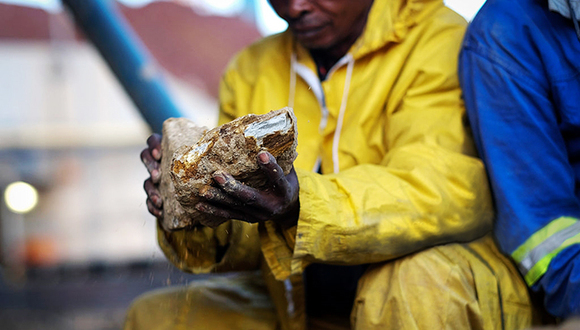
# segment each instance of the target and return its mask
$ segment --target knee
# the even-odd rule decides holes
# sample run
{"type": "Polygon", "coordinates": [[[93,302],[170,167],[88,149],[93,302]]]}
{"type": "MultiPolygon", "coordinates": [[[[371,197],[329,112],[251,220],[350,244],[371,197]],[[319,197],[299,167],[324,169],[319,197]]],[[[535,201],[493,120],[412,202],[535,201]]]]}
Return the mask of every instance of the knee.
{"type": "Polygon", "coordinates": [[[360,280],[356,296],[372,296],[375,300],[398,299],[423,299],[429,296],[434,296],[438,300],[451,288],[461,288],[468,293],[474,294],[474,279],[468,261],[458,254],[451,257],[448,251],[443,251],[439,248],[433,248],[401,258],[370,267],[360,280]]]}
{"type": "Polygon", "coordinates": [[[197,281],[186,286],[157,290],[138,297],[129,308],[126,318],[124,329],[129,330],[154,329],[159,330],[168,330],[177,328],[192,329],[276,329],[277,319],[273,306],[264,288],[254,281],[249,281],[243,277],[233,278],[223,278],[217,277],[203,281],[197,281]]]}
{"type": "Polygon", "coordinates": [[[127,311],[124,326],[124,330],[154,329],[164,329],[163,324],[174,324],[179,317],[179,313],[187,304],[187,296],[196,294],[193,292],[186,293],[184,289],[176,288],[165,288],[146,293],[138,297],[132,302],[127,311]]]}
{"type": "Polygon", "coordinates": [[[355,328],[365,329],[438,328],[444,328],[451,309],[474,310],[473,314],[477,316],[477,296],[473,278],[468,265],[459,255],[456,260],[451,261],[447,253],[442,253],[438,248],[433,248],[392,261],[372,266],[367,271],[360,280],[351,319],[355,328]]]}

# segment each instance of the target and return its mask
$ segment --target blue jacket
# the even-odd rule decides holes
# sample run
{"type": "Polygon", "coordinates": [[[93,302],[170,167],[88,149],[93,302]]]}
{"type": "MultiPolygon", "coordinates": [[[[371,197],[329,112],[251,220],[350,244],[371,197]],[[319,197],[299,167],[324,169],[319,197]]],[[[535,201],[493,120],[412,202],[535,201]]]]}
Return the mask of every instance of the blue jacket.
{"type": "Polygon", "coordinates": [[[514,259],[526,281],[534,290],[542,292],[547,310],[556,317],[580,316],[580,53],[580,43],[571,20],[548,10],[548,0],[488,0],[467,30],[460,58],[459,72],[468,114],[479,151],[486,165],[494,196],[497,213],[495,232],[501,249],[514,259]]]}

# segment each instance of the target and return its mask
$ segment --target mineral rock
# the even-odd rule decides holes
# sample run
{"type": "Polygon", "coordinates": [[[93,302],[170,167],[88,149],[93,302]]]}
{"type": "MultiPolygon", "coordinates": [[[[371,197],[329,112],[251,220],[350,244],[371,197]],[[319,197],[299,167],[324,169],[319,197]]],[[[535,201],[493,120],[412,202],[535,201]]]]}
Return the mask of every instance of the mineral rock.
{"type": "Polygon", "coordinates": [[[167,230],[174,230],[190,226],[193,222],[191,217],[182,207],[176,198],[175,190],[171,176],[171,165],[174,152],[185,145],[194,145],[208,128],[196,126],[191,120],[184,118],[169,118],[163,123],[162,134],[162,151],[164,155],[161,160],[161,169],[160,167],[161,178],[159,188],[163,203],[163,218],[161,222],[162,226],[167,230]]]}
{"type": "MultiPolygon", "coordinates": [[[[296,119],[291,108],[284,108],[261,115],[247,115],[228,123],[205,132],[195,144],[186,145],[176,149],[173,153],[170,172],[175,189],[175,197],[189,217],[190,223],[185,226],[195,225],[206,215],[195,210],[194,206],[199,201],[197,197],[199,192],[203,187],[211,185],[215,186],[212,175],[216,170],[221,170],[230,174],[242,183],[259,189],[267,183],[267,178],[259,171],[260,167],[257,161],[257,154],[264,149],[273,155],[285,174],[288,174],[296,157],[297,135],[296,119]]],[[[181,221],[171,222],[173,228],[182,227],[185,223],[181,221]]]]}

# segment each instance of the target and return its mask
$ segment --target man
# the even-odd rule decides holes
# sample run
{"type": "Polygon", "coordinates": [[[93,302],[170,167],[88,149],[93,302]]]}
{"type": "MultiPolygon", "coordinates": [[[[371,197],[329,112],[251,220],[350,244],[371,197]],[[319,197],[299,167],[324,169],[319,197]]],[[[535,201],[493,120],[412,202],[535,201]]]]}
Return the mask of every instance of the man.
{"type": "Polygon", "coordinates": [[[478,147],[487,167],[497,210],[495,232],[500,248],[516,262],[528,285],[543,298],[544,306],[551,315],[561,318],[580,316],[580,205],[580,33],[577,21],[580,17],[580,5],[579,1],[553,0],[488,0],[472,23],[466,35],[460,59],[460,76],[467,108],[478,147]]]}
{"type": "MultiPolygon", "coordinates": [[[[293,107],[298,121],[298,157],[294,163],[295,171],[284,177],[272,156],[263,152],[256,159],[273,184],[262,192],[238,185],[228,173],[214,173],[217,188],[204,195],[196,209],[222,217],[222,222],[176,232],[158,231],[159,242],[167,257],[180,268],[195,273],[256,269],[262,272],[220,278],[168,293],[154,293],[135,303],[127,318],[127,328],[140,328],[155,324],[156,329],[184,326],[203,328],[227,328],[256,329],[295,329],[331,327],[363,329],[520,328],[531,324],[531,309],[525,286],[510,262],[499,253],[488,235],[493,215],[484,167],[474,156],[474,148],[463,124],[463,111],[456,71],[456,60],[466,21],[444,6],[442,0],[364,0],[271,0],[272,7],[290,24],[287,32],[264,39],[241,52],[229,66],[222,80],[220,98],[220,124],[249,113],[261,114],[289,105],[293,107]]],[[[160,217],[163,208],[154,184],[158,179],[159,137],[152,137],[142,157],[153,177],[146,182],[150,212],[160,217]]]]}

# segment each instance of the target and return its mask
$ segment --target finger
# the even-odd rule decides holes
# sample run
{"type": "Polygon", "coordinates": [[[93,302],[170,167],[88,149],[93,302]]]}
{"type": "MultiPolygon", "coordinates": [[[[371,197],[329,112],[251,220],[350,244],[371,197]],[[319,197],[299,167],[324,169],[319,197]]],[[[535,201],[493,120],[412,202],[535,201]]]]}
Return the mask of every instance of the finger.
{"type": "Polygon", "coordinates": [[[154,133],[147,139],[147,143],[152,156],[155,160],[159,161],[161,158],[161,142],[162,138],[160,134],[154,133]]]}
{"type": "Polygon", "coordinates": [[[231,175],[222,171],[216,171],[213,176],[214,179],[222,189],[232,197],[247,205],[255,205],[260,203],[261,201],[259,193],[257,190],[244,184],[239,181],[235,180],[231,175]]]}
{"type": "Polygon", "coordinates": [[[160,169],[155,169],[151,171],[151,178],[154,184],[159,184],[161,180],[161,173],[160,169]]]}
{"type": "Polygon", "coordinates": [[[157,208],[161,208],[163,203],[163,201],[160,195],[160,193],[156,186],[153,183],[151,179],[147,179],[144,183],[144,189],[146,192],[148,197],[153,203],[157,208]]]}
{"type": "Polygon", "coordinates": [[[236,206],[241,204],[240,201],[230,197],[225,192],[220,189],[210,186],[205,186],[200,189],[199,193],[199,197],[204,200],[208,202],[216,204],[229,205],[236,206]]]}
{"type": "Polygon", "coordinates": [[[159,169],[160,165],[160,162],[154,159],[149,149],[144,149],[141,153],[141,159],[143,163],[146,167],[151,176],[151,177],[155,183],[159,182],[160,177],[160,173],[159,169]]]}
{"type": "Polygon", "coordinates": [[[214,217],[209,217],[201,220],[199,223],[200,224],[207,227],[214,228],[218,227],[220,225],[225,222],[229,220],[230,219],[226,219],[214,217]]]}
{"type": "Polygon", "coordinates": [[[163,216],[163,211],[160,209],[155,207],[152,201],[148,197],[147,202],[147,206],[149,213],[155,216],[156,218],[161,219],[163,216]]]}
{"type": "Polygon", "coordinates": [[[276,161],[275,157],[268,152],[264,151],[258,153],[258,162],[274,188],[275,191],[281,195],[286,196],[290,193],[290,187],[288,182],[281,168],[276,161]]]}
{"type": "Polygon", "coordinates": [[[260,219],[256,219],[254,216],[249,216],[241,212],[231,209],[227,209],[220,207],[204,202],[200,202],[195,205],[196,210],[205,214],[224,219],[229,220],[234,219],[252,223],[256,222],[260,219]]]}

